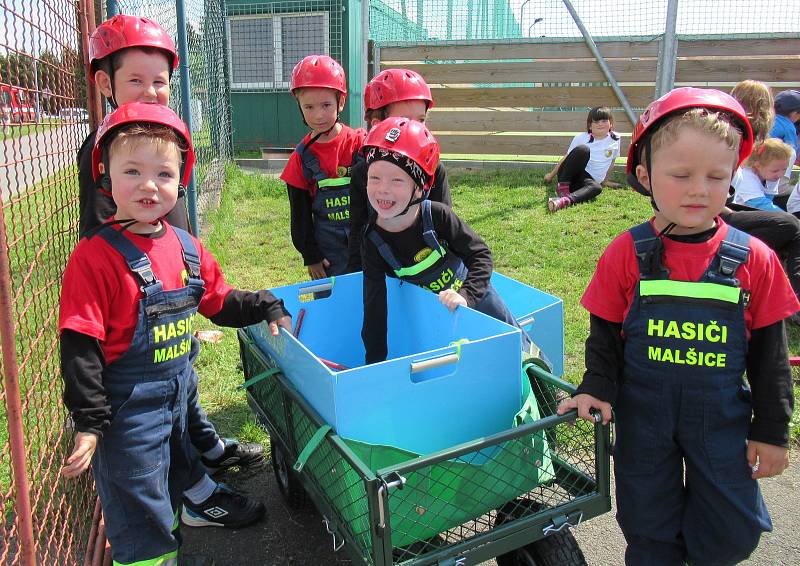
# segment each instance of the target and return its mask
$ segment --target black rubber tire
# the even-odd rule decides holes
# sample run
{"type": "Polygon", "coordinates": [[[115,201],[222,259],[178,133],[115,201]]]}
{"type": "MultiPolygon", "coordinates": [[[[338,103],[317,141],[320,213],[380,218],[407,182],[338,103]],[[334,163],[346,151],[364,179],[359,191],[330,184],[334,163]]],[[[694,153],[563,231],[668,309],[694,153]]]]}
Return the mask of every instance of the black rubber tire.
{"type": "Polygon", "coordinates": [[[576,540],[570,531],[554,533],[514,551],[496,558],[497,566],[586,566],[587,562],[576,540]]]}
{"type": "Polygon", "coordinates": [[[278,443],[274,443],[271,447],[272,452],[271,459],[273,469],[278,487],[281,494],[288,507],[292,509],[306,509],[310,507],[310,498],[295,474],[297,473],[291,468],[285,453],[278,443]]]}
{"type": "MultiPolygon", "coordinates": [[[[496,557],[497,566],[586,566],[587,562],[577,541],[570,530],[565,530],[553,533],[513,551],[496,557]]],[[[539,504],[533,501],[523,499],[519,499],[514,502],[510,502],[498,510],[495,526],[499,525],[516,518],[513,509],[524,507],[539,509],[539,504]]]]}

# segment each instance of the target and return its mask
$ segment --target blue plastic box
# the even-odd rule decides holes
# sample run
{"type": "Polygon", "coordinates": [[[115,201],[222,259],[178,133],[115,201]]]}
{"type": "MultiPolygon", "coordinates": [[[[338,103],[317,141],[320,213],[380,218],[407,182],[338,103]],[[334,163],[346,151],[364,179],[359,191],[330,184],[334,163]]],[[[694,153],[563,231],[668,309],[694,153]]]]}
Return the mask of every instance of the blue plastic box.
{"type": "MultiPolygon", "coordinates": [[[[389,358],[384,362],[365,366],[361,329],[363,317],[361,273],[329,279],[272,289],[273,293],[282,299],[296,321],[301,308],[305,313],[298,340],[283,329],[278,337],[272,337],[264,323],[253,328],[254,341],[274,358],[297,390],[342,437],[372,444],[389,445],[420,454],[426,454],[508,429],[510,415],[514,415],[522,404],[520,330],[471,309],[459,307],[453,314],[440,304],[435,293],[387,277],[389,358]],[[318,359],[329,359],[350,369],[334,371],[318,359]],[[328,287],[331,291],[328,297],[318,298],[328,287]]],[[[535,305],[521,308],[522,296],[516,293],[512,312],[539,312],[535,305]]],[[[502,282],[519,294],[523,290],[512,285],[514,281],[503,277],[502,282]]],[[[563,326],[551,329],[554,334],[563,334],[563,326]]],[[[564,356],[560,351],[547,354],[560,359],[564,356]]],[[[549,306],[560,310],[560,301],[551,297],[556,303],[549,306]]]]}

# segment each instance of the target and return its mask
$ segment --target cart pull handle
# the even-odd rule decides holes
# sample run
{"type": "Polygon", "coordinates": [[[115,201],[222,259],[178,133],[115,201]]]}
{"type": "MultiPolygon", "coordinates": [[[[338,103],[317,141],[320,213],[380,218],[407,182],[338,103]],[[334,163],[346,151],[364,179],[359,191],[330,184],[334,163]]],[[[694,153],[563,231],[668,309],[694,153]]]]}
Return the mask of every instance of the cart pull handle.
{"type": "Polygon", "coordinates": [[[570,518],[566,515],[558,515],[552,519],[552,524],[548,525],[543,528],[543,534],[546,536],[560,531],[567,527],[577,528],[581,523],[583,519],[583,513],[581,510],[575,523],[570,523],[570,518]]]}
{"type": "Polygon", "coordinates": [[[310,457],[320,444],[328,433],[332,431],[332,427],[329,425],[323,425],[317,429],[317,430],[300,453],[293,467],[294,471],[301,472],[310,457]]]}
{"type": "Polygon", "coordinates": [[[388,489],[398,487],[402,489],[406,482],[406,478],[393,472],[391,475],[395,476],[397,478],[389,482],[383,481],[382,482],[377,491],[378,499],[378,507],[379,519],[378,528],[382,535],[386,525],[386,502],[388,489]]]}
{"type": "Polygon", "coordinates": [[[324,525],[327,532],[332,535],[333,541],[333,548],[334,552],[338,552],[342,547],[345,543],[345,539],[342,537],[340,543],[339,541],[337,545],[337,533],[335,527],[332,527],[330,520],[326,517],[323,516],[322,521],[324,525]]]}

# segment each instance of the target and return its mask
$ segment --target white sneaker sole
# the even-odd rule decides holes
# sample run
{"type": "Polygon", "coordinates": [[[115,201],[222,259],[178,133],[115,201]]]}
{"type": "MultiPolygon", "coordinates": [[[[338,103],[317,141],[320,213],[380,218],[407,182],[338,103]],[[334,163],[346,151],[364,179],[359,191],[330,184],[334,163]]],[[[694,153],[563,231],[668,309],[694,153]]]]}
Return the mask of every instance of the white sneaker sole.
{"type": "Polygon", "coordinates": [[[183,507],[181,513],[181,521],[184,525],[192,527],[225,527],[225,525],[220,523],[216,523],[210,520],[198,517],[192,515],[187,512],[185,507],[183,507]]]}

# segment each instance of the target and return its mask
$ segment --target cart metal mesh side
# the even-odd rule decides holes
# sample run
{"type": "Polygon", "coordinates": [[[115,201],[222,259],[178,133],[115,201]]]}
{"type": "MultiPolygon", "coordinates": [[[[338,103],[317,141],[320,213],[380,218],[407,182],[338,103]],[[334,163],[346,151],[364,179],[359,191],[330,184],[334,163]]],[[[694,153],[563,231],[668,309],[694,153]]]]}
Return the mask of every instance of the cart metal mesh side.
{"type": "MultiPolygon", "coordinates": [[[[251,405],[293,463],[308,445],[299,478],[316,505],[342,539],[351,558],[358,564],[385,566],[391,564],[421,565],[443,563],[449,559],[468,556],[471,564],[506,553],[610,510],[609,427],[574,420],[575,414],[556,415],[557,402],[572,391],[573,387],[533,365],[526,369],[531,385],[529,401],[506,431],[422,457],[393,447],[371,445],[340,438],[326,426],[279,372],[248,387],[251,405]]],[[[240,334],[246,378],[252,378],[273,365],[242,330],[240,334]]]]}

